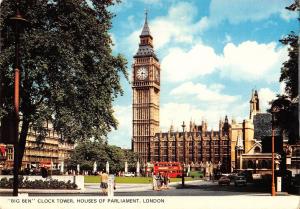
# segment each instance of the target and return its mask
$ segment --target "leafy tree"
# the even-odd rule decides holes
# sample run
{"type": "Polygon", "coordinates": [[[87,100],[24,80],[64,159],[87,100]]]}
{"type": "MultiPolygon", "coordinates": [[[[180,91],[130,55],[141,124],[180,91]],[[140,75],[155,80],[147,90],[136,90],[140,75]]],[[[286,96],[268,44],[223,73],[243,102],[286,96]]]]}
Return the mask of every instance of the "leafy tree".
{"type": "MultiPolygon", "coordinates": [[[[276,100],[271,101],[272,107],[276,106],[280,108],[280,111],[276,115],[277,119],[277,123],[282,130],[282,131],[286,132],[289,138],[289,143],[292,144],[299,142],[299,110],[298,106],[299,98],[299,94],[298,90],[299,86],[299,36],[292,31],[292,32],[279,41],[284,45],[288,46],[288,60],[283,63],[281,70],[280,82],[285,82],[285,95],[278,95],[276,100]]],[[[299,12],[299,0],[294,0],[296,1],[285,9],[295,12],[299,12]]]]}
{"type": "Polygon", "coordinates": [[[131,151],[132,150],[125,149],[125,151],[124,149],[125,159],[128,163],[128,171],[132,172],[136,172],[136,166],[138,159],[138,154],[131,151]]]}
{"type": "MultiPolygon", "coordinates": [[[[30,26],[25,31],[22,37],[21,53],[20,107],[21,121],[20,125],[19,150],[18,156],[19,162],[18,168],[22,162],[29,125],[33,127],[37,132],[39,140],[44,140],[46,131],[43,123],[47,120],[53,123],[55,131],[59,133],[63,141],[84,140],[93,137],[97,140],[103,138],[113,128],[117,128],[117,121],[113,115],[112,102],[122,91],[119,78],[122,74],[126,76],[126,60],[120,55],[112,56],[112,42],[109,32],[113,15],[107,8],[113,5],[120,0],[53,0],[49,1],[25,0],[20,3],[19,7],[22,15],[30,22],[30,26]]],[[[0,81],[1,87],[0,92],[4,92],[1,97],[0,119],[12,113],[14,62],[14,37],[7,20],[15,14],[17,0],[3,0],[0,6],[1,13],[0,20],[0,29],[2,38],[0,60],[0,68],[1,72],[0,81]]],[[[14,194],[18,189],[14,187],[14,194]]]]}
{"type": "Polygon", "coordinates": [[[119,147],[112,145],[108,145],[107,143],[103,143],[98,141],[86,141],[78,143],[74,151],[71,155],[71,157],[67,164],[69,168],[76,170],[77,164],[79,164],[82,170],[88,170],[92,171],[94,162],[96,162],[98,170],[105,170],[106,166],[106,162],[109,162],[110,168],[110,173],[116,173],[124,170],[124,164],[126,160],[129,164],[129,167],[132,171],[131,167],[136,165],[137,158],[135,153],[129,150],[124,150],[119,147]]]}

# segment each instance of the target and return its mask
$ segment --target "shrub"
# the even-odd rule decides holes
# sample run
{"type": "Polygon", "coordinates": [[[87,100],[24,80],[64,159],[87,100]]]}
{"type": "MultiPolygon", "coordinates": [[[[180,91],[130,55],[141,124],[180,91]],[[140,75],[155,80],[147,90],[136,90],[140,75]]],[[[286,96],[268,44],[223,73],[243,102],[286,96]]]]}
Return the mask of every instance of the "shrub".
{"type": "MultiPolygon", "coordinates": [[[[39,180],[29,181],[26,177],[25,181],[23,177],[20,177],[19,180],[19,188],[34,189],[76,189],[77,187],[78,186],[74,183],[70,183],[72,182],[70,180],[66,182],[53,179],[39,180]]],[[[0,181],[0,188],[12,188],[13,186],[13,178],[8,179],[6,178],[2,178],[0,181]]]]}

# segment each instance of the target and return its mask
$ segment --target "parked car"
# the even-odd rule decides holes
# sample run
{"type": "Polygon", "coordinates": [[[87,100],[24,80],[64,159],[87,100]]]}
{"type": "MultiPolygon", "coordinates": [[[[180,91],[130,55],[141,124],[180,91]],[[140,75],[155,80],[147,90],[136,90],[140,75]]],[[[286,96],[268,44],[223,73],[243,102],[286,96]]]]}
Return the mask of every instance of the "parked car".
{"type": "Polygon", "coordinates": [[[218,179],[218,184],[221,185],[230,185],[230,178],[227,176],[221,176],[219,180],[218,179]]]}
{"type": "Polygon", "coordinates": [[[247,184],[246,178],[243,176],[237,176],[234,178],[234,182],[235,186],[246,186],[247,184]]]}
{"type": "Polygon", "coordinates": [[[124,176],[127,177],[134,177],[135,176],[134,173],[130,172],[124,173],[124,176]]]}

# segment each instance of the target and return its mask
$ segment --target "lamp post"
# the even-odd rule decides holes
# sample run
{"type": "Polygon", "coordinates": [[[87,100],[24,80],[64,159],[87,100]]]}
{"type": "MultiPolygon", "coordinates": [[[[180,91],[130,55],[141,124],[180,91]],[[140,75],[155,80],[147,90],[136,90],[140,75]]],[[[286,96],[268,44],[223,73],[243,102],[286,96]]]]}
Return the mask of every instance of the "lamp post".
{"type": "Polygon", "coordinates": [[[274,157],[275,147],[275,129],[276,121],[275,114],[279,112],[282,109],[279,107],[274,105],[274,106],[271,107],[272,121],[272,175],[271,192],[271,196],[276,196],[275,187],[275,172],[274,174],[275,166],[275,161],[274,157]]]}
{"type": "Polygon", "coordinates": [[[186,152],[185,147],[185,126],[186,128],[184,121],[183,122],[182,126],[183,130],[183,156],[182,171],[182,187],[184,187],[185,183],[184,175],[185,159],[186,155],[185,150],[186,152]]]}
{"type": "Polygon", "coordinates": [[[13,172],[14,176],[13,187],[13,196],[18,196],[18,186],[19,182],[18,177],[20,160],[18,155],[19,155],[20,150],[19,149],[19,139],[18,141],[19,135],[19,99],[20,77],[20,61],[19,57],[20,49],[20,34],[24,28],[28,21],[21,16],[19,9],[19,1],[17,1],[16,9],[16,13],[15,16],[10,18],[9,21],[11,25],[13,28],[15,36],[15,67],[14,88],[14,111],[15,119],[14,117],[15,123],[14,144],[14,165],[13,172]]]}

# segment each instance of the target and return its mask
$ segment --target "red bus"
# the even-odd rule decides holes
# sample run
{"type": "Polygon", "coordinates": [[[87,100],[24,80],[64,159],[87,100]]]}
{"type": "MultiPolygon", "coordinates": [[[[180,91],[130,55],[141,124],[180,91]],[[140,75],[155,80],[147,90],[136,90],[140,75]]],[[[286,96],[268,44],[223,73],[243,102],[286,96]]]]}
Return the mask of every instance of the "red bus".
{"type": "Polygon", "coordinates": [[[169,177],[172,178],[181,177],[182,175],[182,164],[179,162],[153,162],[153,172],[156,176],[159,173],[168,173],[169,177]]]}

